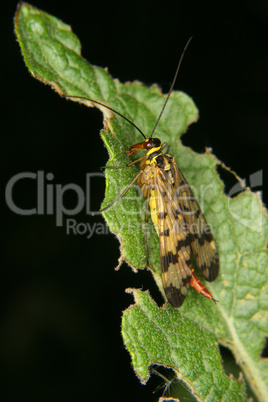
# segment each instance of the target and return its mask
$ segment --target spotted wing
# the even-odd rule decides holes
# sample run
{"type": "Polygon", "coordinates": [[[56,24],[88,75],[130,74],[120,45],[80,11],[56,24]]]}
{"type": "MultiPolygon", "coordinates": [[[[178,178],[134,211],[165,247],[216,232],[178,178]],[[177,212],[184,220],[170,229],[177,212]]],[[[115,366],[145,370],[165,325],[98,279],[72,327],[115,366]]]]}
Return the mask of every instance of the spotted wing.
{"type": "Polygon", "coordinates": [[[217,278],[219,271],[219,258],[214,239],[209,226],[193,194],[189,185],[175,162],[170,165],[171,167],[172,175],[174,179],[174,185],[175,198],[177,199],[176,203],[180,208],[180,212],[183,213],[183,217],[188,229],[190,236],[190,245],[197,266],[206,280],[213,281],[217,278]]]}
{"type": "Polygon", "coordinates": [[[161,272],[163,285],[167,299],[175,307],[180,307],[185,299],[190,283],[193,268],[191,258],[191,253],[189,241],[189,236],[185,228],[183,216],[178,210],[171,185],[165,171],[156,167],[154,175],[155,181],[155,188],[150,198],[151,212],[155,209],[156,216],[153,220],[159,236],[160,246],[160,250],[161,272]],[[155,208],[151,207],[155,202],[155,208]]]}

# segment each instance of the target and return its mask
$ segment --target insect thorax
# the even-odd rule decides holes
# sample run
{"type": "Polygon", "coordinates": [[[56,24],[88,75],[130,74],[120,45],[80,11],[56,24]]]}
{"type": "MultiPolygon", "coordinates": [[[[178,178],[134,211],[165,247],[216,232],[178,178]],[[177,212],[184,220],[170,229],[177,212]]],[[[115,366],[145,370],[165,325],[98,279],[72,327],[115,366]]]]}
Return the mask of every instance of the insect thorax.
{"type": "Polygon", "coordinates": [[[169,177],[169,181],[173,184],[174,180],[171,167],[174,160],[172,156],[168,154],[164,154],[161,152],[155,152],[145,156],[140,165],[140,169],[143,171],[137,182],[140,187],[141,185],[141,190],[144,197],[146,198],[150,196],[155,187],[155,175],[158,175],[159,169],[167,172],[169,177]]]}

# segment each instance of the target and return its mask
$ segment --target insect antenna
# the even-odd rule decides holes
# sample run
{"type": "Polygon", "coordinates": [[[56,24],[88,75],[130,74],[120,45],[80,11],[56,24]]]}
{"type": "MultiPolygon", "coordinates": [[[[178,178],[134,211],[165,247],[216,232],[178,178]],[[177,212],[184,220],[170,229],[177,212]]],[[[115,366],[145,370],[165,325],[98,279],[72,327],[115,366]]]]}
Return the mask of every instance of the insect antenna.
{"type": "Polygon", "coordinates": [[[150,138],[152,137],[156,129],[164,111],[171,94],[177,78],[178,73],[180,69],[183,58],[186,51],[192,38],[193,37],[190,37],[187,42],[184,48],[179,61],[174,77],[168,93],[166,99],[158,117],[155,124],[149,137],[150,138]]]}
{"type": "MultiPolygon", "coordinates": [[[[121,117],[135,128],[143,137],[146,141],[146,137],[145,135],[139,127],[133,122],[125,116],[113,108],[99,101],[89,98],[82,96],[71,95],[67,95],[63,94],[66,99],[78,99],[88,101],[106,108],[107,109],[115,113],[119,116],[121,117]]],[[[182,60],[187,49],[192,38],[193,37],[190,37],[185,46],[180,58],[174,77],[168,93],[166,99],[158,117],[149,137],[150,138],[152,137],[156,129],[164,111],[170,96],[173,90],[182,61],[182,60]]]]}
{"type": "Polygon", "coordinates": [[[99,105],[102,106],[115,113],[121,117],[126,121],[132,125],[135,129],[139,131],[142,136],[146,139],[146,137],[145,135],[139,127],[129,119],[119,112],[111,107],[99,101],[89,98],[81,96],[69,95],[64,95],[65,98],[74,99],[72,98],[76,99],[85,100],[99,105]]]}

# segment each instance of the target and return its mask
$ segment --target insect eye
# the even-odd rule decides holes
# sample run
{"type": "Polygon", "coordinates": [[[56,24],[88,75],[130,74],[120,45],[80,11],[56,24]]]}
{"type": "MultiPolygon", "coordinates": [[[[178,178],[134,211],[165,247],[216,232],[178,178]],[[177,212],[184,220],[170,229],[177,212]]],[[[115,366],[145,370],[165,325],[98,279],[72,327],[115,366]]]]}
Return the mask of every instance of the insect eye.
{"type": "Polygon", "coordinates": [[[146,148],[148,149],[157,148],[161,146],[161,140],[158,138],[150,138],[147,143],[146,148]]]}
{"type": "Polygon", "coordinates": [[[154,141],[154,147],[160,147],[161,145],[161,140],[159,138],[155,138],[153,139],[154,141]]]}

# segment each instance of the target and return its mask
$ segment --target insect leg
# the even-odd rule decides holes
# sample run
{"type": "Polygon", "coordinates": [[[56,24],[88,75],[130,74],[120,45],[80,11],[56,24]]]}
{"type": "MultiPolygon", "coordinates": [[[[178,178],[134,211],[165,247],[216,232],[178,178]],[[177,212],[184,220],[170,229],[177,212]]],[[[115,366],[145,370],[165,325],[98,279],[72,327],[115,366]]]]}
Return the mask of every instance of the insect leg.
{"type": "Polygon", "coordinates": [[[133,165],[138,162],[140,162],[143,158],[144,160],[144,156],[140,158],[127,164],[128,165],[118,166],[104,166],[100,168],[101,170],[106,169],[117,169],[129,167],[133,165]]]}
{"type": "Polygon", "coordinates": [[[139,172],[132,181],[122,193],[111,203],[109,205],[98,211],[98,213],[91,214],[94,215],[100,213],[108,209],[113,205],[120,199],[125,195],[130,188],[135,182],[138,178],[143,172],[141,169],[139,172]]]}
{"type": "Polygon", "coordinates": [[[148,249],[147,235],[148,221],[149,206],[149,202],[150,200],[148,196],[147,198],[146,207],[145,224],[145,236],[144,234],[145,242],[145,249],[146,259],[146,263],[147,267],[149,266],[148,249]]]}

